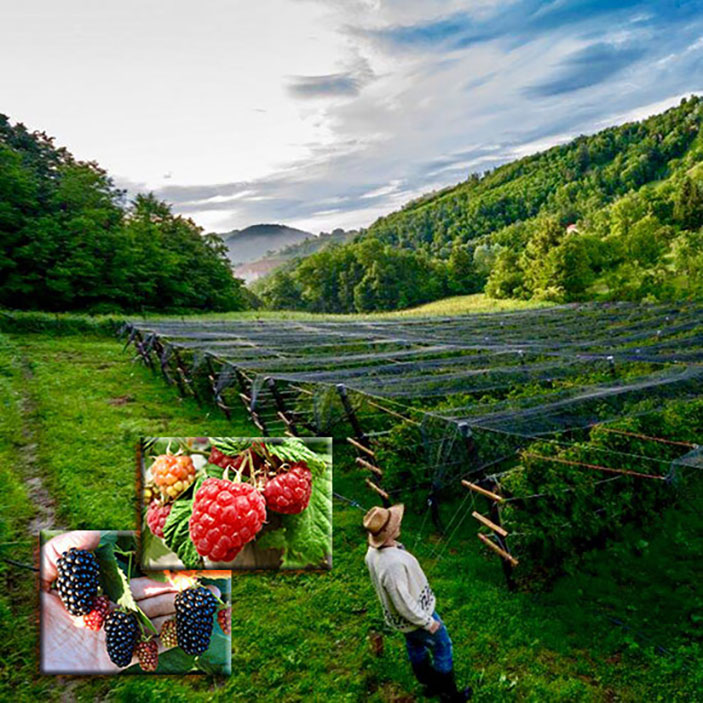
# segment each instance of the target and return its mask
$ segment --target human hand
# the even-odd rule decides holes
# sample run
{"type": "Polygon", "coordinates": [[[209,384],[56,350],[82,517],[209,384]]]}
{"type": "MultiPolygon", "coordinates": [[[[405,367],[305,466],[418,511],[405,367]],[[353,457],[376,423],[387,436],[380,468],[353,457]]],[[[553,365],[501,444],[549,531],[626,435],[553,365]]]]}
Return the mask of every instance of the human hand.
{"type": "Polygon", "coordinates": [[[441,627],[441,623],[437,620],[433,619],[428,629],[428,631],[432,634],[436,633],[441,627]]]}
{"type": "MultiPolygon", "coordinates": [[[[57,575],[56,563],[61,554],[71,547],[90,550],[97,548],[100,540],[100,533],[95,531],[74,531],[57,536],[43,546],[41,561],[41,606],[42,610],[41,621],[42,644],[41,649],[41,666],[43,673],[116,673],[121,670],[109,660],[106,649],[106,636],[104,628],[96,632],[85,627],[83,616],[71,616],[65,609],[57,593],[49,590],[57,575]]],[[[137,604],[159,633],[164,622],[175,615],[175,597],[178,591],[172,584],[141,577],[130,580],[130,589],[137,604]]],[[[219,590],[213,586],[208,587],[219,597],[219,590]]],[[[159,651],[165,651],[159,642],[159,651]]]]}

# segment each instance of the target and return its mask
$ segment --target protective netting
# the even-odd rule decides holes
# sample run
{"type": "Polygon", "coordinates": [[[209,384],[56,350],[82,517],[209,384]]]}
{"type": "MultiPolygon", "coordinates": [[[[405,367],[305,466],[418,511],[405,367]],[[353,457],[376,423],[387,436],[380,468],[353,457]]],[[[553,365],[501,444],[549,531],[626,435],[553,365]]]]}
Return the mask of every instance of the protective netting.
{"type": "Polygon", "coordinates": [[[515,505],[576,490],[602,496],[638,481],[671,483],[684,470],[703,468],[697,432],[703,428],[703,306],[691,303],[658,305],[618,304],[571,305],[515,312],[438,317],[396,317],[384,319],[246,320],[193,320],[135,321],[124,330],[142,358],[184,393],[203,398],[210,395],[225,412],[242,401],[258,429],[266,435],[301,434],[354,438],[358,464],[368,470],[369,484],[385,501],[414,495],[420,505],[430,505],[435,526],[444,527],[438,505],[465,493],[461,480],[503,492],[505,500],[515,505]],[[634,421],[660,412],[671,403],[684,404],[683,416],[696,415],[682,430],[634,421]],[[549,478],[567,476],[565,487],[541,489],[534,476],[549,478]],[[621,423],[632,420],[635,431],[628,435],[621,423]],[[581,483],[573,484],[571,471],[578,471],[581,483]]]}

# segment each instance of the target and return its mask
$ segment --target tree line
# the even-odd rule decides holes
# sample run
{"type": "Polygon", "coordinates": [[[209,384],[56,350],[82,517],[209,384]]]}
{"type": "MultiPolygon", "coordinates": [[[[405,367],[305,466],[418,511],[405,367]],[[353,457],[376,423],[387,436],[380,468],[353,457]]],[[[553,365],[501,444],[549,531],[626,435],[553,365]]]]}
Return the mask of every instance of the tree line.
{"type": "Polygon", "coordinates": [[[285,266],[257,284],[257,291],[266,306],[333,312],[361,312],[402,308],[449,295],[484,291],[494,297],[536,298],[558,302],[591,299],[664,300],[703,296],[703,137],[701,133],[702,100],[694,96],[672,109],[642,121],[614,127],[519,160],[483,174],[471,174],[463,183],[411,202],[398,211],[380,219],[348,244],[334,246],[285,266]]]}
{"type": "Polygon", "coordinates": [[[248,306],[248,295],[239,279],[233,277],[224,244],[217,235],[205,235],[192,220],[172,214],[169,205],[148,194],[139,194],[129,203],[105,171],[95,163],[76,160],[65,148],[55,147],[54,140],[42,132],[29,132],[21,123],[11,124],[8,116],[0,115],[0,304],[9,308],[103,312],[158,310],[237,310],[248,306]]]}

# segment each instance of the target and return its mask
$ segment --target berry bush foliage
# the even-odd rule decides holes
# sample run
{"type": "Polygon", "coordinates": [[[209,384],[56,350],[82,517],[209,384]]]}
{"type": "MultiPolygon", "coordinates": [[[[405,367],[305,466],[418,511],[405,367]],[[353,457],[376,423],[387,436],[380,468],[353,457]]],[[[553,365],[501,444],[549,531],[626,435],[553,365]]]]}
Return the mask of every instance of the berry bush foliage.
{"type": "MultiPolygon", "coordinates": [[[[92,637],[104,630],[104,647],[111,661],[124,672],[186,673],[199,672],[214,674],[230,673],[231,649],[230,638],[231,608],[229,604],[230,582],[221,572],[144,572],[139,569],[136,554],[136,537],[132,534],[107,532],[102,534],[98,547],[93,551],[71,548],[60,556],[57,563],[58,576],[53,585],[66,610],[75,617],[77,627],[86,629],[86,636],[92,637]],[[162,625],[160,632],[140,608],[130,589],[130,582],[141,575],[157,581],[170,581],[179,591],[175,599],[176,616],[162,625]],[[217,598],[208,587],[215,585],[221,594],[217,598]]],[[[44,532],[45,537],[54,535],[44,532]]]]}
{"type": "Polygon", "coordinates": [[[214,438],[153,438],[142,442],[143,484],[142,564],[145,568],[182,567],[193,569],[217,566],[240,568],[329,568],[331,556],[332,478],[331,443],[326,439],[269,438],[261,439],[214,438]]]}
{"type": "MultiPolygon", "coordinates": [[[[542,580],[548,582],[565,571],[576,569],[583,554],[620,539],[628,527],[637,530],[668,506],[686,499],[687,494],[701,483],[701,471],[679,461],[703,438],[703,401],[695,399],[670,401],[644,400],[632,409],[632,415],[602,424],[596,424],[565,436],[558,433],[543,437],[521,437],[474,428],[467,436],[452,428],[433,433],[433,427],[409,422],[397,423],[375,446],[377,463],[384,469],[383,486],[416,513],[425,513],[429,496],[436,496],[445,525],[451,521],[456,511],[489,513],[492,501],[468,492],[459,482],[464,477],[499,493],[505,499],[499,508],[500,521],[509,534],[507,544],[520,563],[514,571],[515,578],[526,586],[542,580]]],[[[478,531],[490,538],[491,530],[469,519],[461,529],[478,531]]],[[[485,548],[486,557],[495,560],[495,555],[485,548]]]]}

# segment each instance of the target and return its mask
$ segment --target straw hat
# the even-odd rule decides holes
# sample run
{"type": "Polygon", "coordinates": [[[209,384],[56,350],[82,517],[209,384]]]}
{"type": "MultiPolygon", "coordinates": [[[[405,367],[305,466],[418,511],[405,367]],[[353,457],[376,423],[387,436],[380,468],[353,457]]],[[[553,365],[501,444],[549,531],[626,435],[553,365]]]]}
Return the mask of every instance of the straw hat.
{"type": "Polygon", "coordinates": [[[404,504],[397,504],[387,508],[377,506],[370,509],[365,515],[363,519],[363,525],[368,533],[368,540],[370,545],[377,548],[383,545],[387,538],[395,533],[401,522],[404,511],[404,504]]]}

